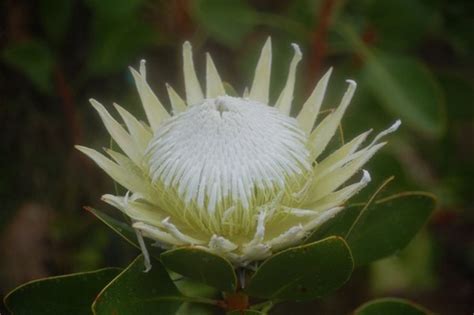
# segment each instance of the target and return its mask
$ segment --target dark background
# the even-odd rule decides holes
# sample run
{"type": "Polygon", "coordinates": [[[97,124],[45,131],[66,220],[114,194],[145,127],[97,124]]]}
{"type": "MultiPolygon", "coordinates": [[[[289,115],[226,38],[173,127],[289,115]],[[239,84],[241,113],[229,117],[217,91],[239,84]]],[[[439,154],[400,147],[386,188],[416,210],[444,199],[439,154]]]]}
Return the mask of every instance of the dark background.
{"type": "MultiPolygon", "coordinates": [[[[238,0],[162,1],[140,0],[3,0],[0,6],[0,296],[19,284],[39,277],[93,269],[108,265],[123,266],[137,253],[83,209],[84,204],[107,208],[100,201],[101,194],[115,191],[112,181],[97,167],[72,148],[75,143],[99,148],[111,140],[87,100],[93,97],[109,106],[115,101],[143,119],[143,114],[127,65],[137,67],[141,58],[147,59],[149,81],[163,102],[168,106],[164,82],[170,83],[183,95],[181,45],[186,40],[192,41],[196,66],[203,79],[205,51],[211,52],[222,78],[240,92],[251,82],[258,54],[267,36],[272,35],[274,58],[272,93],[274,100],[284,83],[292,51],[289,43],[296,42],[301,46],[305,57],[299,67],[295,103],[301,104],[321,75],[331,66],[335,67],[325,108],[333,108],[346,87],[345,78],[356,79],[359,88],[343,122],[344,137],[350,138],[371,127],[381,131],[399,117],[403,122],[402,129],[390,138],[390,144],[367,165],[374,180],[359,199],[366,198],[387,176],[396,175],[389,191],[424,190],[436,193],[441,204],[424,228],[405,251],[356,272],[350,282],[333,296],[310,304],[321,314],[344,314],[371,297],[391,295],[410,298],[441,314],[471,314],[474,310],[474,213],[473,205],[474,151],[473,98],[474,6],[471,0],[372,0],[348,1],[338,0],[250,1],[238,0]]],[[[285,307],[308,309],[308,304],[297,304],[285,307]]],[[[283,305],[279,313],[289,314],[283,305]]]]}

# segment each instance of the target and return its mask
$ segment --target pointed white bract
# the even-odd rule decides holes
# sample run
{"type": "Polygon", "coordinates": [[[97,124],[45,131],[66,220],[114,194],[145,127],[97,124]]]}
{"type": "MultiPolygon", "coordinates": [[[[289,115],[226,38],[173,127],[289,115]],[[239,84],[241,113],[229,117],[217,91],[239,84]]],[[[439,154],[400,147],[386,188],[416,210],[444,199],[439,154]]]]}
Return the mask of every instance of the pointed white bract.
{"type": "Polygon", "coordinates": [[[309,135],[312,130],[321,107],[332,71],[331,67],[324,76],[320,80],[307,100],[303,105],[302,108],[297,117],[298,122],[303,130],[309,135]]]}
{"type": "Polygon", "coordinates": [[[258,63],[256,67],[255,74],[252,86],[248,97],[253,100],[260,102],[264,104],[269,104],[270,81],[271,73],[272,53],[271,42],[271,38],[269,37],[266,42],[262,50],[258,63]]]}
{"type": "Polygon", "coordinates": [[[80,146],[75,146],[94,161],[114,180],[129,191],[125,196],[104,195],[102,199],[131,218],[142,251],[148,256],[143,237],[150,238],[165,249],[188,246],[207,250],[227,258],[236,266],[244,266],[254,261],[264,259],[275,252],[300,243],[313,231],[343,210],[347,201],[370,182],[370,174],[363,169],[361,178],[353,183],[347,183],[385,143],[379,140],[399,127],[399,121],[377,135],[368,144],[363,145],[372,130],[361,134],[322,159],[319,158],[335,134],[356,88],[355,82],[349,80],[349,86],[338,107],[318,123],[316,121],[323,102],[332,69],[324,75],[304,104],[296,118],[290,116],[295,85],[297,66],[302,57],[298,45],[293,45],[295,55],[290,64],[286,83],[274,107],[269,99],[271,64],[271,40],[268,39],[261,52],[251,89],[246,88],[242,97],[231,97],[226,94],[221,78],[209,53],[206,57],[205,99],[194,66],[191,45],[187,41],[183,46],[183,66],[186,97],[184,101],[171,86],[166,84],[171,106],[171,115],[167,112],[146,81],[145,62],[141,62],[139,72],[131,69],[149,124],[144,124],[119,105],[113,104],[124,123],[117,122],[99,102],[91,100],[111,137],[123,153],[105,149],[109,158],[94,150],[80,146]]]}
{"type": "Polygon", "coordinates": [[[194,65],[192,50],[191,44],[188,42],[183,43],[183,65],[184,79],[186,94],[186,98],[188,106],[199,104],[204,98],[196,73],[194,65]]]}
{"type": "Polygon", "coordinates": [[[286,84],[277,101],[275,107],[279,109],[283,114],[289,115],[290,113],[292,100],[293,100],[294,89],[296,76],[296,68],[298,64],[302,58],[302,53],[298,45],[292,44],[294,51],[294,56],[291,62],[287,79],[286,84]]]}
{"type": "Polygon", "coordinates": [[[146,73],[145,62],[143,59],[140,64],[140,73],[130,67],[130,70],[135,81],[138,92],[148,120],[152,129],[152,130],[156,130],[162,121],[163,121],[170,117],[170,116],[148,84],[146,80],[146,73]]]}
{"type": "Polygon", "coordinates": [[[171,85],[167,84],[166,85],[166,86],[170,100],[171,105],[173,112],[174,115],[178,114],[181,112],[185,111],[187,106],[185,102],[172,87],[171,85]]]}
{"type": "Polygon", "coordinates": [[[206,56],[207,61],[206,65],[206,98],[215,98],[219,96],[223,96],[227,94],[226,93],[222,82],[214,63],[209,53],[207,53],[206,56]]]}

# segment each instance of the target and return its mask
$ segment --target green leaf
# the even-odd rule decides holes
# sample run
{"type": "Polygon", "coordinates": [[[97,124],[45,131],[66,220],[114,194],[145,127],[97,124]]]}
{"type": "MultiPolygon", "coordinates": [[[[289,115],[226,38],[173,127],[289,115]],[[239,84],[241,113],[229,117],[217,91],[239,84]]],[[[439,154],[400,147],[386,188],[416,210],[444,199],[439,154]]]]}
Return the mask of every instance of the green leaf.
{"type": "Polygon", "coordinates": [[[258,22],[258,17],[255,11],[245,1],[239,0],[228,0],[224,1],[218,0],[200,0],[198,1],[193,1],[192,13],[198,24],[204,28],[213,38],[229,46],[235,46],[240,43],[245,35],[249,33],[258,22]]]}
{"type": "Polygon", "coordinates": [[[320,241],[288,249],[274,255],[268,259],[260,266],[252,277],[246,289],[249,295],[256,297],[274,299],[293,299],[300,300],[313,299],[328,294],[343,285],[349,278],[353,269],[353,263],[351,254],[349,248],[346,243],[342,238],[333,236],[320,241]]]}
{"type": "Polygon", "coordinates": [[[178,248],[161,254],[161,260],[165,266],[167,268],[177,273],[221,290],[229,292],[235,291],[237,279],[233,267],[229,261],[222,257],[197,248],[178,248]]]}
{"type": "Polygon", "coordinates": [[[15,68],[28,77],[29,80],[42,92],[51,92],[52,88],[52,77],[54,62],[53,54],[45,43],[35,40],[23,41],[25,42],[14,43],[6,47],[3,51],[2,58],[5,63],[15,68]]]}
{"type": "Polygon", "coordinates": [[[431,195],[426,193],[410,192],[396,195],[376,201],[362,212],[358,220],[345,237],[351,249],[355,264],[360,266],[390,255],[404,248],[416,234],[424,224],[434,209],[436,204],[435,198],[431,195]]]}
{"type": "MultiPolygon", "coordinates": [[[[122,238],[130,244],[140,250],[140,245],[138,244],[136,232],[134,230],[129,224],[118,220],[96,209],[89,207],[84,208],[91,213],[96,217],[102,222],[110,228],[122,238]]],[[[158,259],[163,250],[153,245],[151,240],[145,239],[144,240],[150,255],[158,259]]]]}
{"type": "Polygon", "coordinates": [[[427,315],[432,313],[423,308],[407,300],[394,298],[383,298],[367,302],[354,311],[354,315],[381,315],[379,314],[388,315],[427,315]]]}
{"type": "Polygon", "coordinates": [[[415,59],[403,55],[399,55],[377,52],[367,54],[362,72],[362,76],[364,83],[384,108],[400,118],[405,123],[412,128],[419,131],[430,135],[437,136],[441,135],[444,129],[443,110],[444,105],[442,92],[430,71],[421,63],[415,59]]]}
{"type": "Polygon", "coordinates": [[[369,6],[365,16],[368,20],[369,28],[375,32],[376,39],[374,44],[381,46],[391,51],[398,50],[409,50],[415,47],[419,47],[420,43],[430,30],[438,21],[442,21],[440,14],[433,6],[427,5],[424,1],[404,0],[398,0],[396,1],[369,1],[365,2],[369,6]]]}
{"type": "Polygon", "coordinates": [[[152,261],[152,269],[148,272],[144,273],[144,260],[141,254],[122,272],[105,287],[98,295],[92,306],[94,314],[99,315],[130,315],[155,314],[159,309],[159,314],[175,314],[184,299],[175,286],[163,266],[156,260],[152,261]]]}
{"type": "Polygon", "coordinates": [[[414,237],[421,228],[435,208],[436,200],[431,194],[420,192],[405,192],[375,201],[366,208],[364,205],[357,205],[349,206],[334,218],[326,222],[308,238],[308,243],[332,235],[337,235],[345,238],[351,250],[355,265],[360,266],[390,255],[404,248],[414,237]]]}
{"type": "Polygon", "coordinates": [[[19,315],[42,315],[57,314],[80,315],[91,314],[90,306],[99,291],[121,271],[119,268],[106,268],[101,270],[73,274],[53,277],[32,281],[22,285],[12,291],[5,297],[4,302],[7,308],[12,314],[19,315]]]}

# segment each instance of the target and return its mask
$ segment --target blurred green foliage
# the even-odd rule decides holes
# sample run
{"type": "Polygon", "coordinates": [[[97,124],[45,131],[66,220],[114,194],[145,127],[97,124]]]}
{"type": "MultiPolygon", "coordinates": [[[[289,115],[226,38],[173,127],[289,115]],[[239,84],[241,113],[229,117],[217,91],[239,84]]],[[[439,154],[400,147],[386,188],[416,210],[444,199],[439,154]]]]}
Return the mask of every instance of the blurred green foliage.
{"type": "MultiPolygon", "coordinates": [[[[474,291],[468,280],[474,275],[473,204],[474,155],[473,22],[474,2],[467,0],[393,0],[387,1],[305,0],[263,1],[228,0],[164,1],[142,0],[58,0],[18,1],[8,0],[3,3],[0,45],[0,122],[2,126],[2,153],[0,157],[0,196],[3,202],[0,221],[3,240],[14,230],[22,229],[25,240],[15,243],[16,252],[25,247],[25,256],[7,255],[17,260],[29,260],[28,236],[36,224],[20,221],[23,204],[34,202],[54,217],[48,234],[44,236],[50,247],[47,261],[39,261],[46,273],[37,276],[89,269],[126,262],[134,253],[104,230],[94,217],[80,210],[86,204],[103,205],[98,202],[101,193],[115,191],[111,181],[71,149],[74,143],[104,143],[106,134],[87,102],[89,97],[97,97],[109,104],[114,100],[133,110],[140,105],[126,66],[137,65],[141,57],[148,60],[150,82],[166,105],[164,82],[172,83],[178,92],[183,91],[180,63],[180,47],[184,40],[192,40],[198,69],[203,69],[204,51],[211,51],[223,79],[241,93],[250,81],[259,50],[266,37],[271,35],[273,40],[272,101],[276,98],[285,81],[291,54],[290,42],[298,42],[305,56],[299,70],[295,102],[301,104],[319,77],[331,66],[335,68],[324,110],[337,105],[345,86],[344,80],[350,78],[358,81],[358,92],[343,123],[344,138],[348,139],[371,127],[379,131],[400,117],[403,122],[402,129],[390,139],[390,144],[367,166],[374,178],[372,187],[359,195],[358,200],[364,200],[388,176],[395,175],[396,179],[384,192],[418,189],[434,192],[439,198],[441,207],[431,220],[422,242],[416,241],[390,263],[382,262],[373,267],[371,285],[375,296],[393,291],[419,300],[432,309],[447,310],[453,314],[472,312],[467,302],[474,291]],[[419,279],[411,274],[427,265],[432,270],[419,279]],[[387,281],[394,273],[399,281],[387,281]]],[[[12,276],[13,272],[2,262],[0,290],[4,292],[25,279],[12,276]]],[[[355,278],[348,286],[364,294],[367,282],[355,278]]],[[[315,305],[334,313],[344,311],[329,303],[315,305]]],[[[352,301],[346,297],[348,309],[364,300],[352,301]]],[[[11,244],[3,242],[0,251],[11,250],[11,244]]]]}

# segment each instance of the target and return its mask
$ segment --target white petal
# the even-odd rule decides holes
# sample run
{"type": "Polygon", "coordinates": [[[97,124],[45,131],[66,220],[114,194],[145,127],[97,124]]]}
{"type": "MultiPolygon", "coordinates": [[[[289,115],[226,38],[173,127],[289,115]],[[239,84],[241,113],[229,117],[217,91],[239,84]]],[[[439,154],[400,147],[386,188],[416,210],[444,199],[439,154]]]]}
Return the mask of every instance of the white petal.
{"type": "Polygon", "coordinates": [[[143,232],[146,236],[164,243],[166,244],[179,245],[177,246],[187,244],[177,239],[169,233],[165,232],[158,228],[154,226],[147,224],[143,222],[136,222],[134,223],[133,223],[132,227],[139,230],[143,232]]]}
{"type": "Polygon", "coordinates": [[[370,130],[361,134],[335,151],[330,155],[314,167],[313,175],[314,175],[313,179],[316,180],[324,176],[335,169],[341,167],[352,159],[357,158],[353,154],[357,149],[365,140],[372,130],[370,130]]]}
{"type": "Polygon", "coordinates": [[[161,222],[165,217],[165,215],[160,209],[153,205],[138,201],[134,201],[126,200],[126,198],[119,196],[115,196],[108,194],[102,196],[102,200],[124,212],[128,216],[136,221],[140,221],[151,225],[159,227],[163,227],[161,222]]]}
{"type": "Polygon", "coordinates": [[[250,91],[249,91],[248,87],[246,87],[244,88],[243,97],[244,99],[249,98],[250,91]]]}
{"type": "Polygon", "coordinates": [[[99,114],[107,130],[113,139],[118,145],[137,165],[141,165],[142,160],[142,156],[135,143],[131,136],[125,130],[108,112],[102,104],[91,98],[90,101],[93,106],[99,114]]]}
{"type": "Polygon", "coordinates": [[[225,238],[221,236],[213,235],[210,241],[209,242],[208,246],[210,249],[219,253],[223,253],[230,252],[236,249],[237,249],[238,246],[232,242],[225,238]]]}
{"type": "Polygon", "coordinates": [[[304,237],[306,233],[302,225],[300,224],[301,225],[294,226],[289,229],[285,232],[276,237],[268,242],[266,243],[270,246],[271,246],[273,251],[278,250],[282,248],[288,247],[298,242],[304,237]]]}
{"type": "Polygon", "coordinates": [[[114,103],[114,106],[119,113],[126,125],[128,130],[136,145],[140,149],[140,153],[143,155],[151,139],[152,135],[136,118],[118,104],[114,103]]]}
{"type": "Polygon", "coordinates": [[[251,262],[265,259],[266,258],[271,255],[271,247],[268,245],[261,243],[259,244],[251,245],[247,245],[243,247],[242,252],[242,265],[245,265],[251,262]]]}
{"type": "Polygon", "coordinates": [[[185,234],[178,229],[175,225],[170,222],[169,221],[170,217],[167,217],[161,222],[166,230],[177,239],[185,243],[194,245],[195,244],[204,244],[205,242],[201,240],[198,240],[190,236],[185,234]]]}
{"type": "Polygon", "coordinates": [[[80,146],[75,146],[75,148],[87,155],[90,158],[101,168],[114,180],[127,189],[133,192],[138,192],[142,193],[147,196],[151,194],[151,188],[145,179],[129,169],[118,165],[103,155],[96,151],[92,149],[86,147],[80,146]]]}
{"type": "Polygon", "coordinates": [[[305,231],[310,231],[314,230],[321,225],[327,221],[332,218],[343,209],[345,208],[343,207],[334,207],[324,212],[319,216],[306,224],[303,227],[305,231]]]}
{"type": "Polygon", "coordinates": [[[249,99],[255,100],[265,104],[269,104],[269,93],[271,72],[272,54],[271,42],[271,38],[269,37],[266,42],[262,49],[260,57],[256,67],[255,73],[252,86],[250,90],[249,99]]]}
{"type": "Polygon", "coordinates": [[[341,103],[337,109],[323,120],[310,135],[309,140],[311,144],[311,159],[313,160],[317,158],[324,150],[336,131],[343,115],[351,100],[357,86],[355,82],[351,80],[347,80],[349,86],[342,99],[341,103]]]}
{"type": "Polygon", "coordinates": [[[173,110],[173,114],[175,115],[186,110],[186,104],[185,102],[177,93],[172,87],[172,86],[167,83],[166,82],[166,86],[170,100],[171,105],[173,110]]]}
{"type": "Polygon", "coordinates": [[[301,128],[309,135],[313,128],[315,121],[320,110],[321,105],[325,95],[326,90],[332,71],[332,66],[320,80],[317,84],[312,93],[302,107],[302,108],[297,117],[298,122],[301,128]]]}
{"type": "Polygon", "coordinates": [[[342,167],[335,170],[329,173],[325,176],[319,179],[311,189],[309,193],[314,192],[311,196],[313,201],[317,200],[324,197],[339,187],[351,177],[386,143],[375,144],[373,147],[359,151],[363,153],[357,158],[351,161],[342,167]]]}
{"type": "Polygon", "coordinates": [[[248,244],[251,245],[260,243],[263,241],[265,233],[265,225],[266,211],[260,211],[257,218],[257,225],[255,234],[253,240],[248,244]]]}
{"type": "Polygon", "coordinates": [[[294,51],[294,56],[290,64],[288,76],[286,84],[279,97],[275,105],[275,107],[279,109],[282,113],[289,115],[291,109],[291,105],[293,98],[295,81],[296,73],[296,68],[298,64],[302,58],[302,54],[300,49],[298,45],[292,44],[294,51]]]}
{"type": "Polygon", "coordinates": [[[209,53],[207,53],[206,56],[207,61],[206,66],[206,98],[214,98],[218,96],[222,96],[226,94],[223,84],[214,63],[209,53]]]}
{"type": "Polygon", "coordinates": [[[193,60],[192,53],[192,48],[190,43],[187,40],[183,45],[183,63],[184,79],[186,94],[187,105],[190,106],[201,103],[204,99],[203,95],[196,73],[193,60]]]}
{"type": "Polygon", "coordinates": [[[162,121],[170,117],[169,113],[168,113],[152,90],[148,84],[146,80],[145,62],[146,61],[142,60],[140,66],[140,74],[134,69],[130,67],[131,72],[138,90],[140,97],[142,103],[148,120],[152,129],[152,130],[156,130],[162,121]]]}
{"type": "Polygon", "coordinates": [[[150,271],[152,267],[151,263],[150,256],[143,238],[142,232],[137,229],[135,229],[136,234],[138,243],[142,252],[144,259],[145,270],[144,271],[145,273],[150,271]]]}
{"type": "Polygon", "coordinates": [[[342,205],[349,199],[356,194],[368,184],[371,180],[370,174],[365,170],[363,170],[363,175],[360,181],[356,183],[347,186],[337,191],[333,192],[322,198],[312,203],[304,203],[305,208],[309,208],[316,212],[323,211],[327,209],[342,205]]]}

